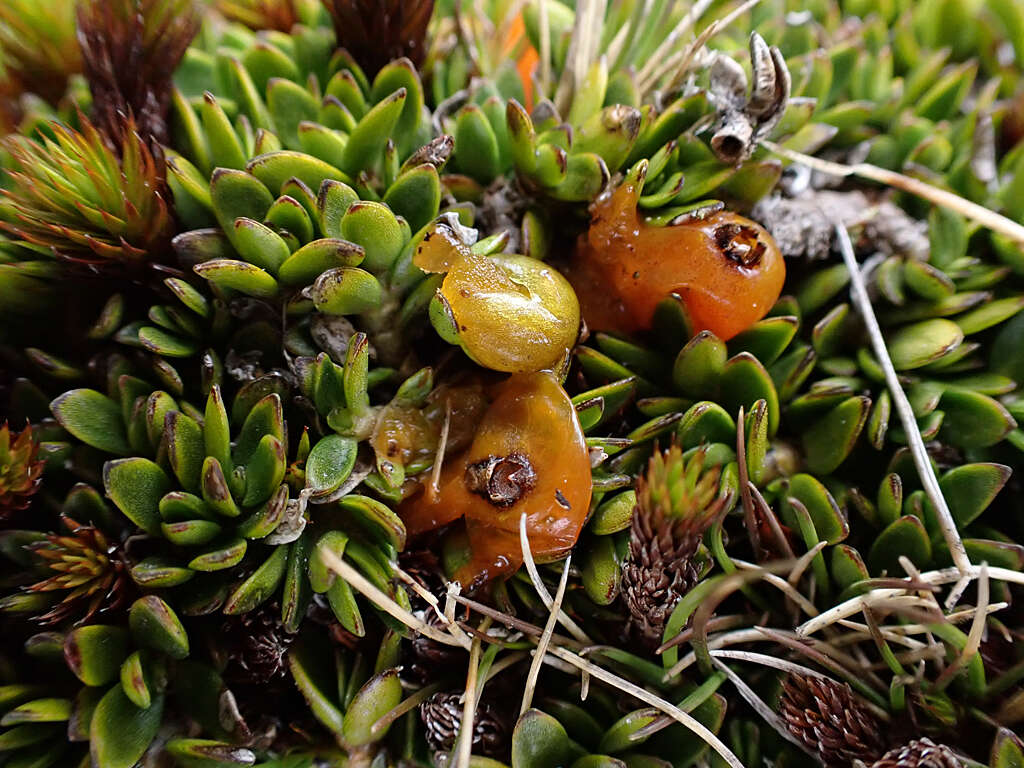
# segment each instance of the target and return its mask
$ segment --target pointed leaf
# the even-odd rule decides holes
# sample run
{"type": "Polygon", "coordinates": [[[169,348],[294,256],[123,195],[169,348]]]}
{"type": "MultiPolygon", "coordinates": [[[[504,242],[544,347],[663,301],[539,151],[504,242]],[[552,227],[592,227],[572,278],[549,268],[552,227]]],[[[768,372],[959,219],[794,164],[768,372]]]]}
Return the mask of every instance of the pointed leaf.
{"type": "Polygon", "coordinates": [[[189,641],[185,630],[178,617],[167,603],[158,596],[150,595],[134,601],[129,613],[129,625],[134,639],[140,646],[153,649],[177,659],[184,659],[189,654],[189,641]]]}
{"type": "Polygon", "coordinates": [[[109,398],[94,390],[88,389],[76,389],[62,394],[51,403],[50,407],[55,417],[62,427],[83,442],[97,449],[116,455],[123,456],[130,452],[120,406],[109,398]]]}
{"type": "Polygon", "coordinates": [[[402,688],[397,669],[392,669],[373,677],[358,691],[346,710],[341,733],[342,740],[350,749],[366,746],[382,739],[387,733],[387,727],[373,733],[372,726],[401,702],[402,696],[402,688]]]}
{"type": "Polygon", "coordinates": [[[155,737],[161,723],[163,711],[163,696],[156,696],[148,709],[139,709],[126,695],[119,684],[109,690],[96,707],[91,720],[89,741],[93,763],[108,768],[132,768],[143,755],[155,737]]]}
{"type": "Polygon", "coordinates": [[[132,458],[109,461],[103,467],[104,488],[107,494],[121,512],[140,528],[153,535],[159,534],[160,515],[159,506],[161,498],[173,488],[171,481],[160,467],[152,461],[142,458],[132,458]]]}
{"type": "Polygon", "coordinates": [[[72,630],[64,639],[64,657],[69,668],[86,686],[102,686],[108,684],[117,678],[119,666],[128,654],[128,635],[121,627],[101,625],[89,625],[72,630]]]}

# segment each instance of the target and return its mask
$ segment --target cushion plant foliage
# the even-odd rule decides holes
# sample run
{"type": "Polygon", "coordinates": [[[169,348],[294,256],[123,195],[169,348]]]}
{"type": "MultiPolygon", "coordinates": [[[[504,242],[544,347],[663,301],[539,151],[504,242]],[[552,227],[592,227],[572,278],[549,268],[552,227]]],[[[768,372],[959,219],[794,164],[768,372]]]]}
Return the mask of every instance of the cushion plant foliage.
{"type": "Polygon", "coordinates": [[[444,768],[929,767],[1024,766],[1024,620],[1024,495],[1024,4],[1008,0],[20,0],[0,6],[0,765],[44,768],[418,766],[444,768]]]}

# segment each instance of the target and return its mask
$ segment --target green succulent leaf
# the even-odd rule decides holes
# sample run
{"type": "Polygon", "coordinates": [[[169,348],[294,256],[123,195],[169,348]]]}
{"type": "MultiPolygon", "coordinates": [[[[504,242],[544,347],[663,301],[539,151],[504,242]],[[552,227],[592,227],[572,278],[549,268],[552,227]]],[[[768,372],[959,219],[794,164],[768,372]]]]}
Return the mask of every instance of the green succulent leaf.
{"type": "Polygon", "coordinates": [[[120,685],[115,685],[101,699],[92,715],[89,738],[91,755],[95,764],[117,768],[131,768],[143,755],[157,734],[162,718],[164,701],[162,696],[153,697],[150,707],[143,709],[137,707],[125,694],[120,685]]]}
{"type": "Polygon", "coordinates": [[[78,439],[95,448],[119,456],[127,455],[130,451],[122,413],[117,403],[100,393],[90,389],[77,389],[65,393],[52,402],[50,407],[59,424],[78,439]]]}
{"type": "Polygon", "coordinates": [[[553,717],[537,709],[529,709],[521,715],[514,729],[512,739],[512,768],[556,768],[568,764],[572,751],[570,741],[563,726],[553,717]]]}
{"type": "Polygon", "coordinates": [[[117,678],[119,667],[128,654],[128,635],[121,627],[102,625],[90,625],[75,629],[67,635],[64,641],[64,656],[69,668],[85,685],[94,687],[107,685],[117,678]]]}
{"type": "Polygon", "coordinates": [[[185,658],[189,652],[189,640],[183,625],[171,607],[160,597],[152,595],[135,600],[129,612],[129,624],[134,640],[142,646],[160,652],[177,659],[185,658]]]}
{"type": "Polygon", "coordinates": [[[152,461],[142,458],[131,458],[108,461],[103,468],[104,487],[108,496],[122,513],[143,530],[154,535],[159,533],[160,516],[159,509],[160,499],[173,488],[171,481],[160,467],[152,461]]]}

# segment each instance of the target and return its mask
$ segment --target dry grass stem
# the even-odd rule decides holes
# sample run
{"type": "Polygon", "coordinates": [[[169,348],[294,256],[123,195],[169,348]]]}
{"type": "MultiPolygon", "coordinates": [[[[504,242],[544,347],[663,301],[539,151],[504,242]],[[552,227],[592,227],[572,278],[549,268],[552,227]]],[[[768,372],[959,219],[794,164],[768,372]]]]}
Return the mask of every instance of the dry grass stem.
{"type": "Polygon", "coordinates": [[[884,337],[871,303],[860,267],[857,261],[849,235],[844,227],[837,225],[836,230],[841,253],[850,275],[852,300],[865,322],[875,355],[884,372],[887,385],[909,443],[916,467],[926,493],[936,512],[936,518],[953,560],[961,575],[965,577],[972,566],[950,510],[939,485],[910,403],[903,389],[893,363],[889,355],[884,337]]]}
{"type": "MultiPolygon", "coordinates": [[[[907,588],[877,589],[868,594],[852,598],[829,609],[796,628],[797,635],[811,635],[839,621],[859,613],[866,601],[871,600],[872,604],[879,599],[885,599],[903,595],[908,591],[917,590],[921,584],[935,586],[959,582],[963,577],[958,569],[954,567],[921,573],[906,580],[907,588]]],[[[1024,585],[1024,573],[1014,570],[996,567],[986,567],[988,577],[995,580],[1024,585]]],[[[981,570],[979,566],[970,565],[967,575],[970,579],[979,578],[981,570]]]]}
{"type": "MultiPolygon", "coordinates": [[[[478,701],[477,690],[477,683],[482,644],[481,640],[478,635],[472,642],[465,687],[463,694],[463,709],[455,752],[454,768],[469,768],[471,756],[473,737],[473,724],[478,701]]],[[[490,620],[485,618],[480,626],[483,632],[490,620]]]]}
{"type": "Polygon", "coordinates": [[[744,768],[743,764],[714,733],[694,718],[676,706],[648,691],[598,666],[563,648],[550,647],[549,656],[553,655],[557,658],[568,663],[580,671],[584,671],[596,678],[656,708],[686,727],[702,739],[732,768],[744,768]]]}
{"type": "Polygon", "coordinates": [[[669,33],[650,57],[645,65],[636,76],[636,80],[645,91],[647,81],[655,82],[660,78],[656,76],[652,77],[659,64],[665,62],[676,43],[683,35],[691,30],[699,19],[712,4],[713,0],[697,0],[669,33]]]}
{"type": "MultiPolygon", "coordinates": [[[[767,638],[757,628],[751,628],[720,634],[708,639],[708,649],[715,650],[727,646],[747,643],[766,642],[767,638]]],[[[696,662],[696,654],[691,651],[678,662],[667,670],[662,678],[663,682],[669,682],[696,662]]]]}
{"type": "MultiPolygon", "coordinates": [[[[788,581],[773,573],[763,572],[759,575],[764,581],[780,590],[808,616],[816,616],[819,612],[810,600],[792,586],[788,581]]],[[[732,560],[738,568],[751,571],[763,570],[761,566],[740,560],[732,560]]]]}
{"type": "Polygon", "coordinates": [[[863,163],[848,165],[824,160],[794,151],[770,141],[762,140],[761,144],[770,151],[782,157],[826,174],[839,177],[856,176],[884,184],[918,196],[934,204],[954,211],[977,223],[1024,246],[1024,226],[996,212],[965,199],[957,195],[914,178],[869,164],[863,163]]]}
{"type": "Polygon", "coordinates": [[[817,757],[793,735],[775,712],[732,670],[723,662],[716,658],[712,658],[714,665],[724,673],[750,707],[756,711],[779,735],[812,757],[817,757]]]}
{"type": "MultiPolygon", "coordinates": [[[[519,527],[520,543],[524,559],[524,564],[535,590],[547,609],[551,610],[554,603],[553,599],[548,591],[541,578],[531,551],[526,530],[526,517],[525,513],[521,516],[519,527]]],[[[586,634],[564,611],[558,610],[558,620],[575,639],[585,645],[592,645],[593,641],[586,634]]]]}
{"type": "Polygon", "coordinates": [[[827,541],[821,541],[799,558],[794,567],[787,580],[790,585],[795,587],[814,558],[819,553],[824,550],[828,543],[827,541]]]}
{"type": "Polygon", "coordinates": [[[438,447],[432,469],[430,482],[427,491],[427,498],[432,501],[437,498],[440,491],[440,480],[441,472],[445,456],[449,434],[451,417],[451,406],[450,399],[446,398],[445,405],[445,417],[439,439],[438,447]]]}
{"type": "Polygon", "coordinates": [[[567,585],[570,568],[571,556],[566,558],[559,584],[549,615],[542,634],[538,642],[526,681],[520,711],[520,715],[530,708],[544,656],[550,643],[567,585]]]}
{"type": "Polygon", "coordinates": [[[397,604],[390,596],[380,590],[354,568],[329,550],[322,550],[320,554],[326,566],[379,608],[419,633],[442,644],[461,647],[469,649],[468,639],[459,639],[428,624],[397,604]]]}
{"type": "Polygon", "coordinates": [[[442,687],[440,683],[433,683],[417,690],[404,699],[395,707],[371,725],[371,733],[377,734],[387,729],[403,715],[413,710],[442,687]]]}

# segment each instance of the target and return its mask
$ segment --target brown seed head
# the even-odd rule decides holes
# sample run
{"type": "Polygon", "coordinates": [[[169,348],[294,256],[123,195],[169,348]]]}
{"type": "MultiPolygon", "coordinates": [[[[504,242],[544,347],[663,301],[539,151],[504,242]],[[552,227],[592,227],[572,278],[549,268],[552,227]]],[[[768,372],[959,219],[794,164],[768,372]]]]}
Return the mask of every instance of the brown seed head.
{"type": "Polygon", "coordinates": [[[422,63],[426,53],[425,40],[426,31],[434,6],[434,0],[322,0],[332,18],[339,47],[346,49],[371,79],[386,63],[405,56],[416,66],[422,63]]]}
{"type": "MultiPolygon", "coordinates": [[[[428,743],[434,751],[449,752],[455,744],[461,722],[463,707],[460,691],[437,692],[420,705],[420,716],[425,728],[428,743]]],[[[507,748],[510,732],[509,725],[493,705],[483,702],[476,708],[473,725],[473,753],[486,756],[502,757],[507,748]]]]}
{"type": "Polygon", "coordinates": [[[849,685],[829,679],[809,676],[790,675],[784,680],[779,713],[792,734],[829,766],[848,768],[858,759],[870,765],[882,755],[884,748],[880,721],[855,695],[849,685]]]}
{"type": "Polygon", "coordinates": [[[938,745],[926,738],[922,738],[911,741],[907,744],[891,750],[874,763],[870,768],[963,768],[963,763],[950,749],[943,745],[938,745]]]}
{"type": "Polygon", "coordinates": [[[623,566],[622,593],[632,618],[631,625],[649,645],[656,646],[661,640],[665,622],[677,603],[697,583],[701,568],[694,558],[704,531],[731,503],[731,495],[719,493],[720,468],[704,466],[705,453],[702,449],[685,461],[681,447],[674,445],[665,451],[656,451],[650,460],[647,471],[637,482],[637,504],[632,517],[630,533],[630,557],[623,566]]]}
{"type": "Polygon", "coordinates": [[[288,673],[287,652],[295,636],[287,632],[282,623],[280,604],[268,603],[242,615],[229,617],[221,627],[227,643],[227,657],[234,664],[229,669],[229,674],[240,682],[263,684],[286,677],[288,673]]]}
{"type": "Polygon", "coordinates": [[[127,118],[133,118],[138,133],[154,148],[169,141],[168,120],[174,71],[199,28],[200,21],[191,0],[84,0],[78,7],[78,38],[82,53],[83,70],[93,97],[93,120],[113,148],[119,148],[128,129],[127,118]]]}

